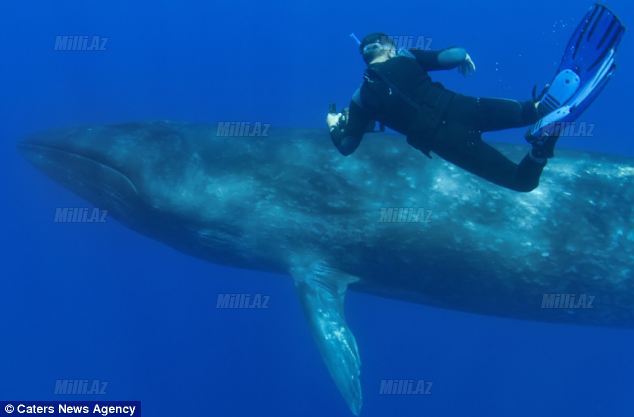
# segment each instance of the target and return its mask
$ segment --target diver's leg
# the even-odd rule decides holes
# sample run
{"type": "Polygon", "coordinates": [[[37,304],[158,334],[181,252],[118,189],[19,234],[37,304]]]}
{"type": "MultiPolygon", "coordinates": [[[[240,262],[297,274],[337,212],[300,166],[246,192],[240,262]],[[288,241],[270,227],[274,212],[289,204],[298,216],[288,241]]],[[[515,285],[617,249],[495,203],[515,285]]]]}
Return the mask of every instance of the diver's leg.
{"type": "Polygon", "coordinates": [[[470,124],[475,125],[481,132],[494,131],[528,126],[537,122],[540,116],[533,100],[522,102],[508,99],[486,98],[475,98],[477,105],[477,116],[470,124]]]}
{"type": "Polygon", "coordinates": [[[438,156],[480,177],[493,183],[515,191],[524,192],[529,192],[535,189],[539,184],[539,180],[545,165],[545,161],[538,161],[528,153],[518,165],[514,163],[494,148],[483,141],[479,133],[466,127],[453,125],[441,131],[432,149],[438,156]]]}

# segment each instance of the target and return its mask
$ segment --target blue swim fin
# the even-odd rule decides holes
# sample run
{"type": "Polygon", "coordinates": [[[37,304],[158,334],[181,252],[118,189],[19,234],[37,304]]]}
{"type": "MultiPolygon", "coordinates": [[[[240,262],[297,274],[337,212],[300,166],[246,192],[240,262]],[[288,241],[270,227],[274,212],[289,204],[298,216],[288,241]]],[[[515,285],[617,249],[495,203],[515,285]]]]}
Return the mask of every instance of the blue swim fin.
{"type": "Polygon", "coordinates": [[[625,28],[618,17],[605,5],[595,4],[588,12],[573,34],[566,48],[555,78],[540,102],[541,112],[547,114],[532,127],[527,135],[529,142],[541,137],[551,135],[557,128],[557,124],[576,120],[595,100],[611,78],[616,68],[615,61],[616,51],[625,33],[625,28]]]}

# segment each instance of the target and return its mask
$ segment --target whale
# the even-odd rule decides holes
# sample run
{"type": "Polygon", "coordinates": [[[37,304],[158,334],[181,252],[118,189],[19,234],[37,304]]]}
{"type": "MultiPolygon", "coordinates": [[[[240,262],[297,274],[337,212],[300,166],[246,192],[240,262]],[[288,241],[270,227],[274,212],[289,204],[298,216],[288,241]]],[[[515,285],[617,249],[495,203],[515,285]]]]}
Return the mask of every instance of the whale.
{"type": "MultiPolygon", "coordinates": [[[[187,254],[221,265],[290,276],[320,353],[336,385],[352,413],[358,416],[362,407],[361,362],[358,346],[345,318],[345,297],[348,290],[414,303],[477,314],[561,324],[634,328],[634,214],[634,159],[575,150],[559,150],[544,171],[539,188],[523,194],[495,186],[436,157],[429,159],[390,132],[368,135],[354,156],[343,157],[332,145],[327,130],[282,128],[227,129],[219,124],[155,121],[61,128],[30,135],[17,143],[18,151],[38,169],[130,229],[187,254]]],[[[495,146],[516,161],[528,151],[524,145],[499,144],[495,146]]]]}

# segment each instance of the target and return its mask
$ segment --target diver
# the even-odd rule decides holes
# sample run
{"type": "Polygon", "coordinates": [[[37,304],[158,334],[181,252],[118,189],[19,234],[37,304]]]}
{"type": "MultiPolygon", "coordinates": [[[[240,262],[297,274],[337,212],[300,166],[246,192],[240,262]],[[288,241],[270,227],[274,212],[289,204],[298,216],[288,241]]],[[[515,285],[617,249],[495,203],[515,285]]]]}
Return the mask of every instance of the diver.
{"type": "Polygon", "coordinates": [[[624,33],[624,29],[617,17],[602,5],[595,5],[578,28],[564,57],[557,75],[540,96],[523,102],[506,99],[469,97],[449,90],[431,79],[428,72],[456,69],[466,76],[477,69],[468,52],[461,48],[453,48],[437,51],[398,49],[390,37],[383,33],[373,33],[358,42],[360,52],[367,66],[362,85],[354,94],[348,108],[338,114],[332,106],[327,117],[327,122],[334,145],[345,156],[352,154],[358,147],[365,133],[373,131],[376,121],[406,136],[409,144],[431,158],[431,152],[452,163],[488,181],[518,192],[530,192],[536,188],[547,161],[554,156],[554,147],[560,135],[559,123],[574,121],[597,96],[614,71],[614,52],[624,33]],[[533,125],[525,137],[532,147],[518,165],[482,140],[482,133],[533,125]],[[593,32],[593,39],[589,39],[588,32],[593,32]]]}

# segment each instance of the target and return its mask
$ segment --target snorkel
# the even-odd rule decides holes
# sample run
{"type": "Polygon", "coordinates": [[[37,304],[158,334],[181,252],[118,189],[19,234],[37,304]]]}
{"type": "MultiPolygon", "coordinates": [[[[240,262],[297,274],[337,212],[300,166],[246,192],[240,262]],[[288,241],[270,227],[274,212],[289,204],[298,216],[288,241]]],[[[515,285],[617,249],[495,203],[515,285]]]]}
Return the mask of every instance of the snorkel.
{"type": "Polygon", "coordinates": [[[357,46],[360,46],[361,44],[361,42],[355,34],[356,33],[352,33],[351,32],[350,37],[356,42],[357,46]]]}

